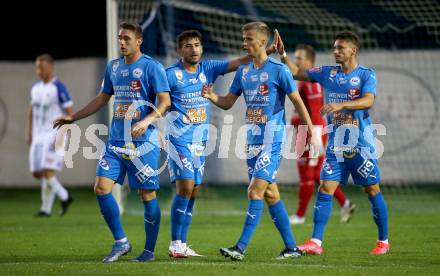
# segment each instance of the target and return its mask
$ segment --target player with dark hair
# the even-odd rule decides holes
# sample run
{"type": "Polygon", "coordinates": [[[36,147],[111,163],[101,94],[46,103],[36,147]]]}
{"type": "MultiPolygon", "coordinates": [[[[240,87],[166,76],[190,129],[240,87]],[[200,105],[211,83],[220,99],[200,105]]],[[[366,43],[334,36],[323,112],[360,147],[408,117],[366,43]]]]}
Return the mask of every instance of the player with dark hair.
{"type": "MultiPolygon", "coordinates": [[[[324,152],[317,158],[309,158],[309,152],[305,151],[301,157],[296,161],[300,179],[298,197],[298,207],[296,213],[289,217],[291,224],[301,224],[305,223],[305,215],[308,204],[313,194],[315,184],[319,184],[321,168],[324,160],[324,152]]],[[[326,122],[320,113],[323,103],[323,90],[321,84],[314,82],[298,81],[298,90],[305,105],[309,113],[316,133],[322,137],[323,146],[325,146],[327,139],[327,134],[322,135],[326,122]]],[[[295,61],[295,65],[302,70],[307,70],[314,67],[316,55],[314,48],[311,45],[301,44],[296,47],[294,55],[295,61]]],[[[340,221],[344,223],[348,222],[351,218],[356,206],[348,200],[338,185],[334,195],[341,207],[341,216],[340,221]]],[[[296,127],[299,125],[300,121],[298,114],[295,112],[292,117],[291,123],[296,127]]]]}
{"type": "Polygon", "coordinates": [[[82,109],[70,116],[57,119],[54,123],[54,127],[59,127],[65,124],[69,124],[93,114],[106,105],[114,94],[113,117],[108,142],[97,166],[94,190],[98,201],[101,212],[114,238],[115,242],[110,253],[104,258],[102,262],[116,262],[121,256],[131,252],[132,246],[128,240],[120,220],[119,207],[111,192],[115,183],[122,184],[127,173],[130,188],[137,190],[144,207],[144,224],[146,239],[144,250],[134,261],[142,262],[155,260],[154,251],[158,235],[161,215],[156,193],[159,188],[158,165],[160,154],[160,150],[157,131],[153,123],[167,111],[170,105],[169,88],[164,68],[160,63],[141,52],[140,47],[142,43],[142,31],[139,25],[123,22],[120,26],[118,38],[121,57],[110,61],[107,66],[100,93],[82,109]],[[157,99],[157,107],[154,106],[157,99]]]}
{"type": "Polygon", "coordinates": [[[169,140],[175,151],[170,150],[169,170],[172,182],[176,184],[176,192],[171,209],[171,242],[169,248],[169,256],[177,258],[196,256],[201,256],[187,245],[188,230],[192,220],[194,203],[201,186],[205,164],[205,148],[208,135],[211,107],[209,100],[201,96],[202,85],[212,85],[219,76],[236,70],[238,66],[251,61],[248,55],[229,60],[202,60],[203,51],[202,36],[198,30],[185,30],[176,37],[176,50],[180,58],[178,62],[166,69],[168,81],[170,85],[171,105],[171,113],[166,117],[170,119],[168,124],[169,130],[169,140]]]}
{"type": "Polygon", "coordinates": [[[277,50],[281,56],[281,60],[288,66],[292,74],[297,80],[318,82],[323,86],[326,102],[321,109],[321,114],[327,115],[328,142],[326,150],[326,155],[320,175],[321,182],[314,209],[314,226],[311,239],[299,248],[309,254],[323,254],[322,242],[325,228],[332,211],[332,199],[337,187],[341,184],[346,185],[349,175],[352,176],[354,183],[363,187],[371,203],[373,217],[378,229],[378,238],[375,248],[369,253],[375,255],[386,254],[390,249],[388,238],[388,212],[386,203],[379,186],[381,180],[376,151],[374,130],[372,126],[372,120],[369,114],[369,109],[373,106],[376,95],[376,74],[374,70],[358,64],[357,57],[360,47],[360,39],[356,34],[350,31],[336,33],[333,53],[337,66],[321,66],[306,70],[302,70],[292,63],[285,53],[284,45],[278,31],[275,35],[277,50]]]}

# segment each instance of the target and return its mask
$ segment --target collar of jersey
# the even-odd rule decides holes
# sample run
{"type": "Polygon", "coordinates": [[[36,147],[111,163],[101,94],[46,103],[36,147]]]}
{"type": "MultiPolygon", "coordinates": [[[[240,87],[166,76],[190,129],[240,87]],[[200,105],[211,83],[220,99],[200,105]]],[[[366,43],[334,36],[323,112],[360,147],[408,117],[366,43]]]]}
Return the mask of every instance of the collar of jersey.
{"type": "Polygon", "coordinates": [[[253,69],[256,70],[260,70],[266,65],[270,58],[269,55],[264,62],[257,68],[256,68],[254,63],[253,61],[251,62],[252,66],[253,69]]]}
{"type": "Polygon", "coordinates": [[[195,72],[191,72],[186,69],[183,64],[182,60],[179,59],[179,67],[184,71],[189,74],[197,74],[199,70],[200,64],[201,61],[198,62],[196,71],[195,72]]]}

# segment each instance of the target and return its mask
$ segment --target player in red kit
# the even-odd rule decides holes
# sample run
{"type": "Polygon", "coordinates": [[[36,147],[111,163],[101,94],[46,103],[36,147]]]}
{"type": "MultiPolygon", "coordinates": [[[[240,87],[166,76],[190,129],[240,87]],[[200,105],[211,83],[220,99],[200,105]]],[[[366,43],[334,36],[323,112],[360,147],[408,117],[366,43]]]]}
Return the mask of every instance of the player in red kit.
{"type": "MultiPolygon", "coordinates": [[[[324,158],[324,154],[320,155],[319,158],[309,158],[309,152],[305,151],[303,155],[297,160],[297,164],[300,178],[298,198],[299,196],[298,208],[295,214],[289,217],[291,224],[303,224],[305,221],[305,215],[308,204],[313,194],[315,183],[319,183],[320,177],[320,172],[324,158]]],[[[305,105],[309,113],[316,132],[321,134],[324,148],[327,140],[327,135],[322,135],[322,131],[326,123],[325,119],[320,115],[320,110],[323,105],[323,93],[321,85],[317,83],[302,81],[298,81],[298,90],[305,105]]],[[[302,44],[297,46],[294,56],[296,65],[302,70],[306,70],[314,67],[315,59],[315,52],[313,46],[302,44]]],[[[346,224],[350,220],[356,206],[348,200],[339,187],[335,191],[334,196],[338,201],[341,207],[341,222],[346,224]]],[[[294,113],[291,122],[296,128],[301,122],[297,113],[294,113]]]]}

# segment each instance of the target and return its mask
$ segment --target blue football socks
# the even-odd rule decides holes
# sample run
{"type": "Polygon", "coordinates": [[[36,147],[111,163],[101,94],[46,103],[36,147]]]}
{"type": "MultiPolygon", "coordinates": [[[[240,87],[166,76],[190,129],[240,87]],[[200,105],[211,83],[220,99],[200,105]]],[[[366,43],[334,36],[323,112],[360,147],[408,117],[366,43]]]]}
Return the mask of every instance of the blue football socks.
{"type": "Polygon", "coordinates": [[[105,220],[112,233],[115,240],[120,240],[126,237],[125,233],[122,226],[120,219],[120,214],[119,207],[117,203],[112,194],[112,193],[101,195],[96,195],[100,209],[101,213],[105,220]]]}
{"type": "Polygon", "coordinates": [[[185,219],[182,228],[181,235],[181,239],[182,243],[186,243],[187,239],[187,235],[188,233],[189,227],[192,221],[192,213],[195,201],[195,198],[191,198],[188,203],[186,210],[185,219]]]}
{"type": "Polygon", "coordinates": [[[156,198],[149,201],[143,201],[144,209],[144,223],[146,236],[145,249],[150,252],[154,252],[155,247],[159,231],[161,217],[161,213],[158,201],[156,198]]]}
{"type": "Polygon", "coordinates": [[[272,219],[274,223],[281,235],[284,242],[286,248],[293,249],[297,246],[296,245],[292,231],[290,225],[288,214],[284,204],[282,200],[280,200],[275,204],[269,207],[269,211],[271,215],[272,219]]]}
{"type": "Polygon", "coordinates": [[[240,251],[244,252],[258,224],[261,217],[261,215],[263,211],[263,201],[261,200],[249,200],[249,203],[244,227],[240,238],[238,242],[237,241],[237,246],[242,250],[240,251]]]}
{"type": "Polygon", "coordinates": [[[333,195],[326,194],[319,192],[316,201],[314,208],[314,225],[312,237],[313,239],[317,239],[321,241],[323,240],[323,235],[328,221],[332,211],[332,203],[333,195]]]}
{"type": "Polygon", "coordinates": [[[376,196],[370,197],[369,198],[369,199],[371,203],[372,211],[374,220],[378,228],[378,239],[382,241],[384,241],[388,239],[388,212],[386,203],[383,196],[381,192],[380,192],[375,195],[376,196]]]}
{"type": "Polygon", "coordinates": [[[171,209],[171,239],[172,241],[181,240],[181,238],[182,228],[185,220],[186,210],[188,205],[189,199],[182,196],[178,194],[176,194],[173,201],[171,209]]]}

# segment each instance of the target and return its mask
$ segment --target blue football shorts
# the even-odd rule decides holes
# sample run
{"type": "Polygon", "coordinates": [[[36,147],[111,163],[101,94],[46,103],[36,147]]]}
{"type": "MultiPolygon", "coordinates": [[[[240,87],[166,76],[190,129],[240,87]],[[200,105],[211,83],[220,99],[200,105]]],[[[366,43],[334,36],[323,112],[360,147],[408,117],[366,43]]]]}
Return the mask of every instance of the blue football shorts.
{"type": "Polygon", "coordinates": [[[174,141],[170,142],[168,156],[169,154],[168,165],[171,182],[174,183],[178,180],[194,180],[195,185],[200,185],[202,182],[205,164],[205,152],[206,142],[180,142],[174,141]]]}
{"type": "Polygon", "coordinates": [[[96,171],[96,175],[108,178],[113,180],[119,184],[123,185],[126,173],[128,176],[128,181],[131,189],[155,190],[159,189],[159,184],[158,169],[160,154],[160,148],[158,145],[148,142],[137,141],[126,143],[123,141],[109,141],[106,146],[97,165],[96,171]]]}
{"type": "Polygon", "coordinates": [[[379,183],[381,179],[380,172],[377,159],[367,157],[360,153],[360,149],[355,148],[351,151],[335,152],[328,149],[326,155],[320,174],[320,180],[331,180],[339,182],[341,184],[346,185],[350,174],[351,175],[355,184],[365,186],[373,185],[379,183]]]}
{"type": "Polygon", "coordinates": [[[281,151],[283,143],[275,143],[271,144],[261,144],[247,145],[246,147],[247,161],[249,181],[254,177],[268,181],[270,183],[276,182],[276,175],[281,162],[281,151]]]}

